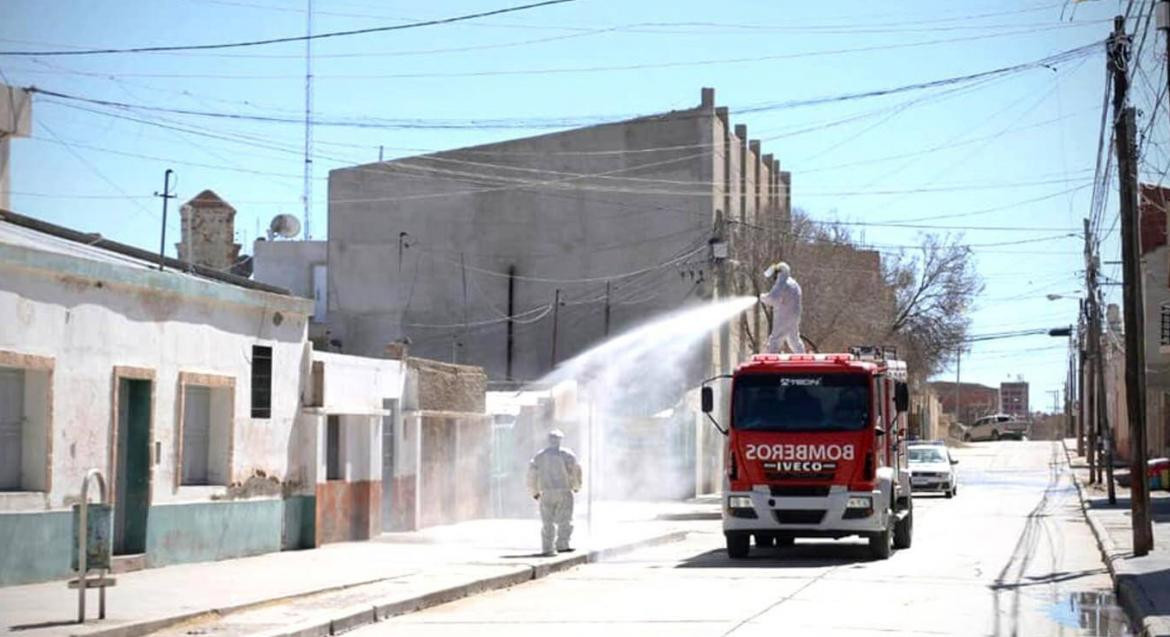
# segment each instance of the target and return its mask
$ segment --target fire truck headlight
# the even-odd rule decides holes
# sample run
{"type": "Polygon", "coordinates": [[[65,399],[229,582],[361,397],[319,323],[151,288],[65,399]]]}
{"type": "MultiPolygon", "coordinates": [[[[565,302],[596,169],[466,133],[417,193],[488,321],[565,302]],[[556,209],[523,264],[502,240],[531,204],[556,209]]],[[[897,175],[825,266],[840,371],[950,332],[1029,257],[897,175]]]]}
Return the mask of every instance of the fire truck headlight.
{"type": "Polygon", "coordinates": [[[741,508],[749,509],[753,508],[752,499],[748,496],[728,496],[728,508],[734,509],[741,508]]]}
{"type": "Polygon", "coordinates": [[[847,509],[872,509],[873,506],[872,501],[872,497],[868,496],[853,496],[848,499],[846,506],[847,509]]]}

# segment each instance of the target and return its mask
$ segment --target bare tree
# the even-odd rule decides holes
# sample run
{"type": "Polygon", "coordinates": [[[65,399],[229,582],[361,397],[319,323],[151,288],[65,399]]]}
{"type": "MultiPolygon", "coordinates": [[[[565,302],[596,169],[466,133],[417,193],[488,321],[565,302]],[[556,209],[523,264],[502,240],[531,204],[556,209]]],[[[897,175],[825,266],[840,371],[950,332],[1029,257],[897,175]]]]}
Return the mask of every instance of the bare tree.
{"type": "Polygon", "coordinates": [[[970,323],[968,314],[975,296],[982,290],[983,285],[976,272],[971,249],[963,244],[961,235],[940,237],[931,233],[921,236],[921,246],[916,254],[900,254],[886,260],[884,266],[885,277],[894,294],[895,312],[888,329],[888,336],[898,342],[911,366],[925,376],[934,375],[965,340],[970,323]]]}

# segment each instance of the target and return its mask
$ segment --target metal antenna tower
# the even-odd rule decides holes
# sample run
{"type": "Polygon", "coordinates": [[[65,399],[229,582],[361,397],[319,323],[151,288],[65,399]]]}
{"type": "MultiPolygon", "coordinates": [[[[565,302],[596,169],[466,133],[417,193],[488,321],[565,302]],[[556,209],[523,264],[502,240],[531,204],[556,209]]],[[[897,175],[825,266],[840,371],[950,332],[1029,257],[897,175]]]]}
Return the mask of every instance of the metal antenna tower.
{"type": "Polygon", "coordinates": [[[312,0],[306,0],[307,7],[306,16],[305,69],[305,111],[303,195],[304,237],[307,241],[312,238],[312,181],[313,177],[312,164],[312,147],[313,143],[312,132],[312,45],[313,22],[312,0]]]}

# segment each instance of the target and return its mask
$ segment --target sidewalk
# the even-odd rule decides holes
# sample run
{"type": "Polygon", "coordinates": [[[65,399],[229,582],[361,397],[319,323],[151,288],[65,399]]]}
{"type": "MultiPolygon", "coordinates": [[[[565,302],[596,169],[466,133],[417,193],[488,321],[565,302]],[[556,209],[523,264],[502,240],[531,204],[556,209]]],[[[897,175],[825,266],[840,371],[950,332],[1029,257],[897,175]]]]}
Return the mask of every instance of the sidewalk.
{"type": "Polygon", "coordinates": [[[1116,486],[1116,504],[1109,505],[1105,485],[1088,485],[1089,473],[1086,459],[1076,455],[1076,442],[1070,439],[1064,441],[1070,464],[1076,477],[1085,515],[1097,539],[1104,560],[1114,581],[1120,603],[1136,626],[1141,626],[1143,635],[1170,636],[1170,493],[1161,490],[1151,491],[1151,512],[1153,517],[1154,550],[1141,558],[1133,557],[1129,489],[1116,486]]]}
{"type": "Polygon", "coordinates": [[[414,532],[385,534],[371,541],[330,544],[314,550],[273,553],[241,559],[172,566],[117,575],[117,585],[107,590],[107,620],[97,620],[97,592],[89,593],[86,625],[76,625],[78,591],[66,588],[64,581],[0,588],[0,631],[32,637],[71,635],[132,637],[159,631],[173,635],[206,634],[324,635],[482,592],[511,586],[634,548],[684,539],[687,530],[711,525],[709,518],[718,516],[718,499],[681,503],[596,503],[592,537],[583,505],[575,521],[574,546],[580,550],[547,558],[539,556],[539,519],[477,520],[414,532]]]}

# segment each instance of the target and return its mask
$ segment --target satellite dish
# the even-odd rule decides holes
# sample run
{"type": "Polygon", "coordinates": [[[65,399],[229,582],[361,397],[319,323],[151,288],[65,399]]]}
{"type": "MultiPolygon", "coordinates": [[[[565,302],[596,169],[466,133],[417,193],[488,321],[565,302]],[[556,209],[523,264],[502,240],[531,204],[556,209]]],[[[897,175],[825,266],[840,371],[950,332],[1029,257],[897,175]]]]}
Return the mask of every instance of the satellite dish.
{"type": "Polygon", "coordinates": [[[290,238],[295,236],[301,231],[301,225],[299,221],[295,216],[287,214],[279,214],[271,220],[267,235],[269,240],[272,240],[276,235],[285,238],[290,238]]]}

